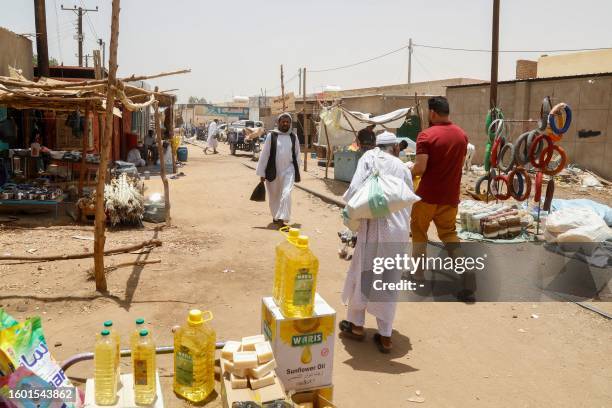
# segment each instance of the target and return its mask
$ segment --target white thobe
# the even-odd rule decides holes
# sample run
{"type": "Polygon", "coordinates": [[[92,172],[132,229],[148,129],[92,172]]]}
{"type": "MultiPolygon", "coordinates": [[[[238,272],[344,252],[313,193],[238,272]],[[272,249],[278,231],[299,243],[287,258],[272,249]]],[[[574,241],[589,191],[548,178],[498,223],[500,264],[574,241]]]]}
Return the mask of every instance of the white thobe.
{"type": "Polygon", "coordinates": [[[140,151],[136,148],[129,150],[127,157],[127,161],[133,164],[137,167],[141,167],[146,165],[146,162],[141,157],[140,151]]]}
{"type": "MultiPolygon", "coordinates": [[[[397,302],[393,301],[377,302],[369,301],[362,292],[361,281],[364,266],[371,268],[373,264],[373,256],[389,256],[383,252],[385,244],[396,248],[400,247],[408,249],[410,226],[410,207],[393,213],[386,217],[374,219],[361,219],[357,237],[357,242],[346,278],[342,296],[343,303],[348,304],[347,320],[358,326],[364,325],[366,311],[376,317],[380,335],[390,337],[392,330],[392,324],[395,314],[397,302]],[[368,250],[366,255],[366,244],[368,250]]],[[[381,174],[390,174],[404,180],[413,191],[412,174],[401,160],[392,155],[375,148],[364,153],[359,162],[351,183],[343,198],[345,202],[349,201],[365,182],[372,170],[375,158],[377,162],[377,166],[381,174]]]]}
{"type": "Polygon", "coordinates": [[[209,124],[208,131],[207,143],[207,147],[212,149],[216,149],[218,145],[218,141],[215,136],[216,136],[217,130],[217,125],[214,121],[209,124]]]}
{"type": "MultiPolygon", "coordinates": [[[[295,174],[292,155],[292,141],[289,133],[284,133],[278,132],[276,155],[276,177],[272,182],[266,181],[265,183],[268,197],[269,206],[273,219],[280,220],[289,221],[291,212],[291,193],[295,179],[295,174]]],[[[262,148],[256,170],[256,174],[261,177],[265,177],[266,167],[270,156],[271,136],[269,133],[262,148]]],[[[295,153],[299,168],[300,162],[300,146],[296,135],[295,153]]]]}

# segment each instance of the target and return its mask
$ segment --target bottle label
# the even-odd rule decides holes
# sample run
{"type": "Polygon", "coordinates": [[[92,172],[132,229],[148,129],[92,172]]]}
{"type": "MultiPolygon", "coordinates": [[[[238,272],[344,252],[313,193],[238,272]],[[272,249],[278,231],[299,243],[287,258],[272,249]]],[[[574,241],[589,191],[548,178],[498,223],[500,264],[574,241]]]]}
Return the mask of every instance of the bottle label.
{"type": "Polygon", "coordinates": [[[147,386],[147,360],[134,360],[134,385],[140,385],[147,386]]]}
{"type": "Polygon", "coordinates": [[[175,373],[177,382],[182,385],[187,386],[192,386],[193,382],[193,358],[189,349],[185,346],[181,346],[180,350],[175,354],[175,373]]]}
{"type": "Polygon", "coordinates": [[[300,306],[307,305],[311,301],[313,288],[313,276],[308,269],[304,268],[299,270],[295,278],[294,286],[293,301],[294,306],[300,306]]]}

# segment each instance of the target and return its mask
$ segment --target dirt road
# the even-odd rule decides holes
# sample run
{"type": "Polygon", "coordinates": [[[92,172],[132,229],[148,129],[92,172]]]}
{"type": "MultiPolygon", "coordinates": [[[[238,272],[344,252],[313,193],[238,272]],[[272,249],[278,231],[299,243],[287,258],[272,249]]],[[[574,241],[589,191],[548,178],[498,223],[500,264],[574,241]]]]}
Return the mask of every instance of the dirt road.
{"type": "MultiPolygon", "coordinates": [[[[197,307],[212,311],[218,339],[235,339],[260,332],[260,298],[271,293],[275,244],[282,238],[267,226],[271,220],[266,204],[247,200],[257,181],[253,171],[242,164],[250,159],[230,156],[223,146],[219,155],[204,156],[199,148],[189,146],[189,164],[182,170],[187,176],[171,181],[173,227],[157,231],[152,224],[141,230],[115,230],[108,233],[107,247],[159,237],[165,244],[148,254],[129,254],[107,258],[108,264],[145,259],[162,259],[162,263],[138,267],[119,268],[108,275],[110,296],[97,294],[86,270],[93,264],[90,260],[11,265],[0,261],[0,305],[18,318],[39,314],[53,354],[60,361],[77,352],[91,351],[95,335],[104,320],[112,319],[126,338],[135,318],[144,316],[160,346],[172,344],[171,326],[182,323],[189,308],[197,307]]],[[[612,399],[612,326],[608,320],[568,303],[479,303],[472,305],[453,303],[403,303],[398,306],[394,337],[394,351],[388,356],[378,353],[370,337],[363,344],[336,339],[334,369],[335,401],[339,407],[409,407],[416,403],[406,401],[419,389],[426,402],[422,406],[441,407],[607,407],[612,399]]],[[[319,292],[338,311],[338,318],[344,318],[345,310],[339,299],[348,263],[337,257],[339,242],[335,233],[342,227],[338,209],[296,189],[293,195],[293,218],[311,238],[313,250],[320,258],[319,292]]],[[[75,235],[93,236],[92,228],[71,226],[45,229],[0,229],[0,253],[27,254],[27,249],[36,249],[36,255],[80,252],[93,246],[91,241],[76,239],[75,235]]],[[[166,407],[186,406],[171,392],[172,357],[158,357],[166,407]]],[[[91,363],[80,363],[67,372],[77,382],[92,375],[91,363]]],[[[161,183],[154,179],[147,184],[149,193],[161,190],[161,183]]],[[[221,406],[220,398],[216,396],[207,406],[221,406]]],[[[123,360],[124,370],[132,371],[127,359],[123,360]]],[[[375,328],[375,321],[369,317],[367,325],[375,328]]]]}

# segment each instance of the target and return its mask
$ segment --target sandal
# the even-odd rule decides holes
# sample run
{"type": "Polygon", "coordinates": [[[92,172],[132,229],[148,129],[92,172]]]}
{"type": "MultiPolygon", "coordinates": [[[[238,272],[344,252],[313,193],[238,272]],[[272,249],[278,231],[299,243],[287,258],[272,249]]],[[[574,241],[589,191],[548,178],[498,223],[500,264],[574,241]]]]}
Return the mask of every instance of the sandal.
{"type": "Polygon", "coordinates": [[[392,351],[392,346],[386,347],[388,346],[383,345],[381,337],[382,337],[379,333],[375,333],[373,338],[375,343],[376,344],[378,349],[381,353],[388,354],[392,351]]]}
{"type": "Polygon", "coordinates": [[[340,334],[344,337],[350,338],[354,340],[360,341],[364,340],[366,336],[365,333],[361,334],[357,334],[353,332],[354,324],[346,320],[342,320],[339,324],[340,334]]]}

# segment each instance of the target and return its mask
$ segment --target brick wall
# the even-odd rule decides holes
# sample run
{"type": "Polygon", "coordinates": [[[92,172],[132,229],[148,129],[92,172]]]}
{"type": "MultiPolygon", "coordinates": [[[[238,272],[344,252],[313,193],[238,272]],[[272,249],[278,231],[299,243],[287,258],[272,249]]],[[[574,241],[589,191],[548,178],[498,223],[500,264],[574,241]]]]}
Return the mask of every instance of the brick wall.
{"type": "Polygon", "coordinates": [[[537,77],[537,62],[529,60],[517,60],[516,65],[516,80],[523,80],[537,77]]]}

